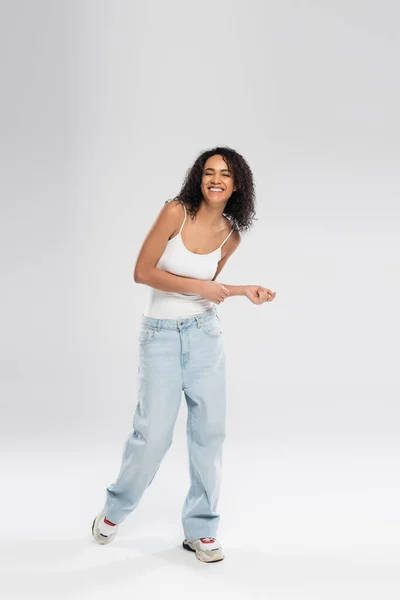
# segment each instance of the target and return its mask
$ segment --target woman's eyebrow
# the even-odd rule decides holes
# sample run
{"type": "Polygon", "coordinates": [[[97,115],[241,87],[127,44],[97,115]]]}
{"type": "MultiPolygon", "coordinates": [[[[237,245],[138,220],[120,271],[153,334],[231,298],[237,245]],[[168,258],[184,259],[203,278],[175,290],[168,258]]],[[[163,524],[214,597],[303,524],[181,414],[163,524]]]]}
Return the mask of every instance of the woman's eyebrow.
{"type": "MultiPolygon", "coordinates": [[[[214,171],[216,169],[212,168],[209,167],[205,169],[205,171],[212,170],[214,171]]],[[[230,172],[230,170],[228,169],[221,169],[221,171],[225,171],[230,172]]]]}

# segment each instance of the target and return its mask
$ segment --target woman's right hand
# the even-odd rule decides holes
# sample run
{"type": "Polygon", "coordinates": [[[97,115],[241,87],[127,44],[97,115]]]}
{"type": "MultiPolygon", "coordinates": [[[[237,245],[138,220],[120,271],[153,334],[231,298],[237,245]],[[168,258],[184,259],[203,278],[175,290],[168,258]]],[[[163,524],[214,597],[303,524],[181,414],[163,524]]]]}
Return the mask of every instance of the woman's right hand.
{"type": "Polygon", "coordinates": [[[199,288],[199,294],[214,303],[219,304],[225,300],[230,294],[229,290],[225,286],[221,284],[216,281],[201,281],[199,288]]]}

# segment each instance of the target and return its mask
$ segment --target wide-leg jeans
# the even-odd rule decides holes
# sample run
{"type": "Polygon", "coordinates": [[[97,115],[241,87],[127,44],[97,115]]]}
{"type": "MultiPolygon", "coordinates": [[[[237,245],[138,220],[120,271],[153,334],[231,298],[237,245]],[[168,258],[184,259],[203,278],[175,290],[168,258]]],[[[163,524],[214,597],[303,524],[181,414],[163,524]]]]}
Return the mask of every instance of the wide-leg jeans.
{"type": "Polygon", "coordinates": [[[204,537],[216,537],[220,516],[217,510],[221,481],[222,449],[226,433],[226,385],[224,339],[216,306],[200,314],[178,320],[170,319],[158,319],[142,315],[139,337],[138,400],[133,419],[133,427],[125,443],[120,470],[116,481],[106,488],[106,499],[104,510],[107,519],[116,524],[120,523],[136,508],[146,489],[152,482],[166,453],[171,446],[174,428],[179,410],[183,391],[187,406],[187,424],[186,428],[190,482],[190,486],[182,508],[182,522],[185,538],[190,541],[204,537]]]}

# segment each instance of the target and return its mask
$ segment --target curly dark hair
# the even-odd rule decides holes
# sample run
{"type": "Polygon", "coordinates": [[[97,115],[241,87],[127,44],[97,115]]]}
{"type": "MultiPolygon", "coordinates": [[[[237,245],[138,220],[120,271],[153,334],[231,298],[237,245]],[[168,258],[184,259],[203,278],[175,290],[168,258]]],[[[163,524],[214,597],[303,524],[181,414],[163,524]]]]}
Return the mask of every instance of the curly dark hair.
{"type": "Polygon", "coordinates": [[[255,186],[251,169],[243,157],[230,147],[215,147],[201,153],[186,173],[180,192],[174,199],[179,200],[184,203],[189,213],[194,217],[198,210],[202,201],[201,184],[204,166],[209,157],[216,155],[221,155],[232,172],[237,189],[230,197],[224,209],[223,213],[231,222],[234,231],[244,232],[251,228],[254,220],[258,220],[255,216],[255,186]]]}

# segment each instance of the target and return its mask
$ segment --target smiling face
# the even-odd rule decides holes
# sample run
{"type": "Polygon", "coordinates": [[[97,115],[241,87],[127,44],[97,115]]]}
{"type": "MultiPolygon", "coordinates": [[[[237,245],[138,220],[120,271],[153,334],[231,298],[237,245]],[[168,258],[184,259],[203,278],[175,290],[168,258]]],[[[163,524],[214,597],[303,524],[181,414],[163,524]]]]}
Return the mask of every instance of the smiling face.
{"type": "Polygon", "coordinates": [[[237,189],[235,185],[233,174],[229,169],[229,167],[221,155],[215,155],[208,158],[204,166],[201,186],[201,190],[203,198],[208,200],[211,204],[220,203],[224,206],[227,202],[233,192],[237,189]]]}

